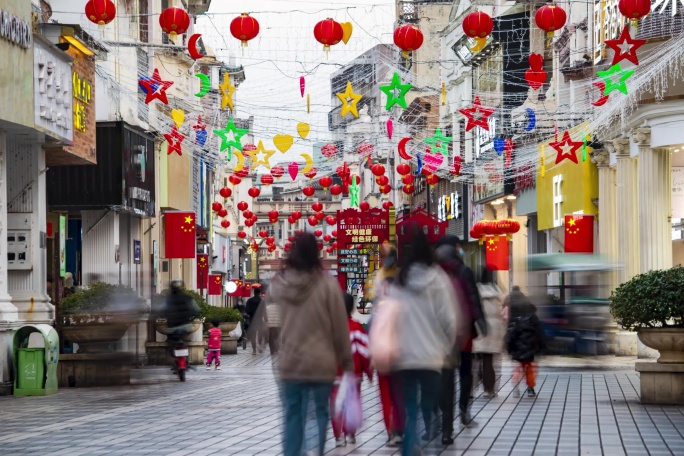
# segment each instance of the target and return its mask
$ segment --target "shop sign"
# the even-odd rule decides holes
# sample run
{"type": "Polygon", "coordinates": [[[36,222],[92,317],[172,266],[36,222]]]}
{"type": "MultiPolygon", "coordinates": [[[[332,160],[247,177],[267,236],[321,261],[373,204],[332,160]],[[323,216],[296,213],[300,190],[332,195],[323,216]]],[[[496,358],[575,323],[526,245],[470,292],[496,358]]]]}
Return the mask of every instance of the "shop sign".
{"type": "Polygon", "coordinates": [[[134,240],[133,242],[134,258],[134,264],[140,264],[141,262],[141,244],[140,240],[134,240]]]}
{"type": "Polygon", "coordinates": [[[503,156],[496,156],[489,160],[481,160],[476,163],[474,171],[474,201],[479,201],[494,197],[504,193],[504,177],[503,156]]]}
{"type": "Polygon", "coordinates": [[[339,272],[346,273],[357,273],[361,272],[361,268],[357,267],[341,267],[340,269],[339,267],[339,272]]]}
{"type": "Polygon", "coordinates": [[[36,40],[34,54],[34,90],[35,124],[38,128],[69,145],[73,139],[73,126],[71,113],[72,91],[70,78],[71,72],[70,58],[54,46],[41,40],[36,40]]]}
{"type": "Polygon", "coordinates": [[[606,48],[605,41],[618,38],[624,28],[625,22],[624,16],[620,13],[618,5],[620,0],[596,0],[594,3],[594,18],[593,39],[594,43],[593,47],[594,51],[593,59],[595,64],[599,63],[604,57],[606,48]]]}
{"type": "Polygon", "coordinates": [[[532,189],[536,187],[535,172],[535,167],[529,164],[516,167],[514,171],[515,175],[514,180],[514,194],[518,194],[520,192],[528,189],[532,189]]]}
{"type": "Polygon", "coordinates": [[[31,48],[32,43],[32,27],[28,22],[6,11],[0,10],[0,38],[25,49],[31,48]]]}
{"type": "Polygon", "coordinates": [[[65,277],[66,273],[66,234],[67,226],[66,222],[67,218],[66,215],[59,215],[59,257],[60,273],[60,277],[65,277]]]}
{"type": "Polygon", "coordinates": [[[340,264],[358,264],[359,262],[359,258],[351,257],[349,258],[340,258],[338,262],[340,264]]]}
{"type": "Polygon", "coordinates": [[[438,207],[438,218],[443,221],[448,220],[457,219],[461,217],[461,214],[459,209],[461,201],[460,200],[460,196],[458,192],[454,192],[449,195],[443,195],[439,198],[438,207]]]}
{"type": "Polygon", "coordinates": [[[366,250],[360,249],[341,249],[343,250],[339,250],[339,255],[359,255],[367,252],[364,251],[366,250]]]}
{"type": "Polygon", "coordinates": [[[74,123],[74,128],[79,131],[86,132],[87,128],[86,105],[90,105],[92,90],[91,82],[79,76],[76,72],[73,72],[72,77],[72,82],[74,101],[73,113],[74,123]]]}
{"type": "Polygon", "coordinates": [[[684,167],[671,167],[672,191],[672,219],[684,219],[684,167]]]}
{"type": "Polygon", "coordinates": [[[488,151],[493,150],[494,139],[497,135],[496,126],[497,128],[497,118],[491,116],[487,118],[488,122],[489,130],[485,130],[482,128],[477,128],[476,135],[476,142],[477,146],[476,153],[476,157],[478,158],[488,151]]]}
{"type": "Polygon", "coordinates": [[[354,209],[348,209],[344,211],[338,212],[338,242],[344,247],[348,244],[363,243],[369,243],[378,244],[389,240],[389,213],[376,208],[369,211],[361,212],[354,209]]]}

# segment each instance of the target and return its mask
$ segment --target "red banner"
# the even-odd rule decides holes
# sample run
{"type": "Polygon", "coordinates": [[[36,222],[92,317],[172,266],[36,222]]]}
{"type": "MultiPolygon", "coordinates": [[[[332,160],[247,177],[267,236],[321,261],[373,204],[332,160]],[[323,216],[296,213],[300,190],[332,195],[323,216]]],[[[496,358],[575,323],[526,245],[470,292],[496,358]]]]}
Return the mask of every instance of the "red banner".
{"type": "Polygon", "coordinates": [[[196,262],[197,288],[203,290],[208,288],[209,278],[209,267],[208,254],[198,254],[196,262]]]}
{"type": "Polygon", "coordinates": [[[594,253],[594,215],[565,215],[565,240],[564,253],[594,253]]]}
{"type": "Polygon", "coordinates": [[[223,283],[222,276],[218,274],[214,275],[210,273],[209,278],[208,295],[221,295],[222,293],[223,283]]]}
{"type": "Polygon", "coordinates": [[[340,248],[346,248],[351,244],[381,244],[389,239],[389,212],[376,208],[365,211],[361,211],[352,208],[337,212],[337,228],[338,234],[337,241],[340,248]]]}
{"type": "Polygon", "coordinates": [[[165,258],[195,258],[196,254],[196,237],[195,228],[196,224],[194,212],[169,211],[164,213],[165,233],[165,258]]]}
{"type": "Polygon", "coordinates": [[[486,236],[485,244],[486,246],[486,268],[489,270],[509,270],[509,246],[507,237],[504,234],[499,236],[486,236]]]}

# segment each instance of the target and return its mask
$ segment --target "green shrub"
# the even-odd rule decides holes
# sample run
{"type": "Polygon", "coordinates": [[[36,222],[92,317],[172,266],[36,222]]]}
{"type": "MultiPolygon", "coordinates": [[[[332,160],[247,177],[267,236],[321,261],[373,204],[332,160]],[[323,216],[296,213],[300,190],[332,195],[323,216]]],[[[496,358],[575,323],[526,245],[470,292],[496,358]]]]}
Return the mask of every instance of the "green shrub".
{"type": "Polygon", "coordinates": [[[242,316],[238,310],[234,308],[226,307],[222,307],[208,306],[202,309],[202,315],[206,324],[213,319],[217,319],[220,323],[229,322],[238,322],[242,321],[242,316]]]}
{"type": "Polygon", "coordinates": [[[610,312],[620,326],[629,330],[636,331],[642,328],[663,327],[684,327],[684,268],[678,266],[671,269],[651,271],[634,277],[621,285],[612,292],[610,299],[610,312]]]}
{"type": "Polygon", "coordinates": [[[144,299],[139,297],[133,289],[122,285],[114,285],[103,283],[96,283],[86,288],[78,289],[72,294],[65,298],[59,305],[59,311],[62,316],[81,315],[118,315],[122,314],[137,315],[145,314],[149,311],[144,299]]]}

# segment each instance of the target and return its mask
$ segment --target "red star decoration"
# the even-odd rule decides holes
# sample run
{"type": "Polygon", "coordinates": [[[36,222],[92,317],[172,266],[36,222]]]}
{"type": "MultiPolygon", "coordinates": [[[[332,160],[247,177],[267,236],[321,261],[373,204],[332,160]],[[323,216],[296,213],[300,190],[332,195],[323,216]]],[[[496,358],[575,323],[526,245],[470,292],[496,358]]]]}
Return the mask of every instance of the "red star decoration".
{"type": "Polygon", "coordinates": [[[572,140],[568,131],[565,131],[561,141],[555,141],[548,144],[557,151],[557,155],[556,159],[555,164],[558,164],[565,159],[569,159],[578,165],[578,159],[576,154],[577,150],[585,144],[582,142],[576,142],[572,140]],[[568,146],[571,148],[569,151],[565,152],[563,148],[568,146]]]}
{"type": "Polygon", "coordinates": [[[160,75],[159,70],[155,68],[151,79],[140,79],[139,83],[147,89],[147,95],[145,101],[148,105],[153,99],[158,99],[165,104],[168,104],[168,101],[166,91],[173,85],[173,81],[162,81],[160,75]]]}
{"type": "Polygon", "coordinates": [[[611,65],[615,65],[625,59],[631,62],[635,65],[639,65],[638,57],[636,53],[637,49],[646,43],[646,40],[632,39],[632,38],[629,32],[629,28],[627,25],[623,30],[619,38],[614,40],[605,40],[605,44],[614,50],[613,60],[611,65]],[[627,52],[624,51],[624,47],[627,47],[627,52]]]}
{"type": "Polygon", "coordinates": [[[176,126],[174,125],[171,133],[163,134],[168,143],[168,147],[167,154],[170,155],[175,152],[182,156],[181,144],[185,137],[186,136],[181,135],[178,130],[176,126]]]}
{"type": "Polygon", "coordinates": [[[466,128],[466,132],[477,126],[489,131],[488,118],[495,110],[496,108],[482,107],[479,97],[475,97],[472,107],[461,109],[458,111],[468,118],[468,122],[466,128]]]}

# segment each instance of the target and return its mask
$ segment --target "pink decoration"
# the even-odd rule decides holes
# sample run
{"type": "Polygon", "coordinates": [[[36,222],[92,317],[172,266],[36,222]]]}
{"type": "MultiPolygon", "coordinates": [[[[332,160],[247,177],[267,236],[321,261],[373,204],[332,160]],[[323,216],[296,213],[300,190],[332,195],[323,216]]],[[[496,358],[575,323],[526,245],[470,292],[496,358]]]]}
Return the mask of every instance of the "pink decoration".
{"type": "Polygon", "coordinates": [[[291,162],[288,166],[288,171],[290,176],[293,181],[295,180],[299,171],[299,166],[297,162],[291,162]]]}
{"type": "Polygon", "coordinates": [[[393,131],[393,123],[392,119],[388,119],[387,122],[387,131],[389,139],[392,139],[393,131]]]}
{"type": "Polygon", "coordinates": [[[300,76],[300,92],[302,97],[304,97],[305,89],[305,78],[304,76],[300,76]]]}

